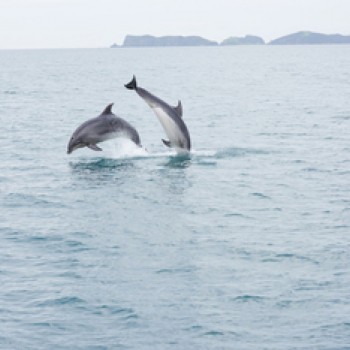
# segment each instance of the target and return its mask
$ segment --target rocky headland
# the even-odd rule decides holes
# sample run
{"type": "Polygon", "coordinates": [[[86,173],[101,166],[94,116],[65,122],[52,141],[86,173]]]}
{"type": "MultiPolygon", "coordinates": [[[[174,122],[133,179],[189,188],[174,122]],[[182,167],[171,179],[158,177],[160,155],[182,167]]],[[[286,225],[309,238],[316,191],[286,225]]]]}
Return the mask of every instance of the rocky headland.
{"type": "Polygon", "coordinates": [[[183,46],[220,46],[243,45],[305,45],[338,44],[350,44],[350,36],[338,34],[325,34],[306,31],[301,31],[299,32],[280,37],[267,43],[261,37],[253,35],[247,35],[244,37],[238,37],[232,36],[222,41],[221,43],[198,36],[160,36],[160,37],[149,35],[126,35],[126,36],[122,45],[118,45],[115,43],[109,47],[113,48],[134,47],[160,47],[183,46]]]}

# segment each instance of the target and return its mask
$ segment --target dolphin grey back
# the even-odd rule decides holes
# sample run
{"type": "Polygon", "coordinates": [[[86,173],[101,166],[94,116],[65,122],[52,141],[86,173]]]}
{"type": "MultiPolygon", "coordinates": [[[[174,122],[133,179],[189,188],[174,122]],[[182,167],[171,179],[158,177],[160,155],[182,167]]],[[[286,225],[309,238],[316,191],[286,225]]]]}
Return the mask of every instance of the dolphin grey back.
{"type": "Polygon", "coordinates": [[[108,114],[110,115],[99,116],[101,117],[99,118],[104,117],[108,123],[112,131],[119,132],[122,130],[133,142],[139,146],[141,146],[141,143],[139,134],[135,128],[129,123],[125,120],[121,118],[120,118],[113,114],[108,114]]]}
{"type": "Polygon", "coordinates": [[[112,111],[113,102],[112,104],[111,102],[104,110],[98,118],[104,118],[110,130],[116,132],[116,133],[121,131],[135,143],[140,146],[141,146],[140,137],[136,129],[129,123],[125,120],[115,115],[112,111]]]}

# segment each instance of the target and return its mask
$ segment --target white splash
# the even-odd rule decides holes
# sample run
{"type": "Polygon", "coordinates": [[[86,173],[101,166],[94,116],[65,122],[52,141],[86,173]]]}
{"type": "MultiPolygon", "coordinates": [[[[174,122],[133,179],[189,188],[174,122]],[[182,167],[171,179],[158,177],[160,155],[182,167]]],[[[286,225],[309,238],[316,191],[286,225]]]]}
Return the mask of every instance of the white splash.
{"type": "Polygon", "coordinates": [[[213,157],[217,155],[218,151],[216,150],[212,150],[206,149],[208,150],[202,149],[204,150],[198,150],[192,149],[190,153],[190,154],[194,156],[205,157],[213,157]]]}
{"type": "Polygon", "coordinates": [[[130,140],[126,139],[112,139],[114,140],[109,140],[103,143],[103,149],[105,154],[108,158],[119,159],[124,158],[147,157],[149,153],[146,149],[138,146],[130,140]]]}

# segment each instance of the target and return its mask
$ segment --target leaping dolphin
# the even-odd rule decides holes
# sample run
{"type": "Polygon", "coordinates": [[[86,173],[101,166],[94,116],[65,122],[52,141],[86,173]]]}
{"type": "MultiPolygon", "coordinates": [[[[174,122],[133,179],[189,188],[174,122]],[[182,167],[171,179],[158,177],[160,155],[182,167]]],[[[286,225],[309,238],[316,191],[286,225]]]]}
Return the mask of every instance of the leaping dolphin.
{"type": "Polygon", "coordinates": [[[133,78],[125,87],[131,90],[135,90],[140,97],[144,99],[147,104],[149,105],[156,115],[169,139],[169,140],[161,139],[166,146],[175,148],[178,152],[189,151],[191,148],[190,136],[187,127],[182,118],[183,109],[180,100],[177,106],[173,107],[144,89],[137,86],[136,78],[134,75],[133,78]]]}
{"type": "Polygon", "coordinates": [[[67,151],[68,154],[79,148],[87,147],[95,151],[102,151],[102,149],[96,145],[98,143],[111,139],[122,137],[130,139],[137,145],[141,147],[140,138],[136,129],[125,120],[114,115],[111,110],[113,105],[113,103],[107,106],[99,116],[88,120],[79,126],[74,132],[68,144],[67,151]]]}

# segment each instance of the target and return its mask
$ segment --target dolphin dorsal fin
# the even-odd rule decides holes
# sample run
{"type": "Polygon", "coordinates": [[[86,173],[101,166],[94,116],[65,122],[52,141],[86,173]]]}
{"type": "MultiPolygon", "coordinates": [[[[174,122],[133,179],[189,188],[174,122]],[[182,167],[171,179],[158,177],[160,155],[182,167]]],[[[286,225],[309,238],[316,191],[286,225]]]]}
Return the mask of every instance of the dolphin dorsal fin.
{"type": "Polygon", "coordinates": [[[101,114],[101,115],[112,114],[113,114],[111,108],[112,110],[112,106],[115,104],[113,103],[112,103],[108,105],[101,114]]]}
{"type": "Polygon", "coordinates": [[[179,99],[178,104],[175,108],[174,106],[173,108],[176,112],[178,115],[178,116],[182,118],[183,112],[181,101],[179,99]]]}

